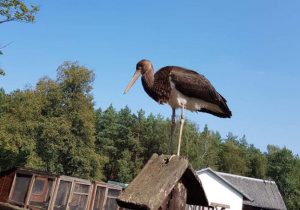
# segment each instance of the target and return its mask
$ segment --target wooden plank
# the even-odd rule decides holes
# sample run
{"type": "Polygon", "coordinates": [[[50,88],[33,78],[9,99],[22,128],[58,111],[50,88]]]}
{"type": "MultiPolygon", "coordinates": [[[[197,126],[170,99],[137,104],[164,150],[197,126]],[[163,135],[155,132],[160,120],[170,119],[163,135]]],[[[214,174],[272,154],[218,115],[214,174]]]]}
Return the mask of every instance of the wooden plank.
{"type": "Polygon", "coordinates": [[[187,194],[187,190],[182,182],[181,181],[177,183],[169,195],[165,200],[162,205],[158,210],[185,210],[186,206],[187,194]]]}
{"type": "Polygon", "coordinates": [[[172,197],[170,201],[170,205],[169,209],[171,210],[173,209],[180,210],[184,210],[186,205],[187,195],[187,191],[183,183],[182,182],[178,182],[175,186],[173,190],[172,191],[172,197]]]}
{"type": "Polygon", "coordinates": [[[8,200],[11,200],[11,196],[12,197],[15,186],[16,178],[17,173],[14,172],[13,177],[13,179],[10,192],[9,193],[8,200]]]}
{"type": "Polygon", "coordinates": [[[219,207],[223,208],[227,209],[225,208],[230,209],[230,205],[222,204],[213,202],[212,201],[211,206],[215,207],[219,207]]]}
{"type": "Polygon", "coordinates": [[[27,208],[29,204],[32,191],[33,186],[36,176],[35,174],[32,174],[29,184],[29,186],[26,193],[25,202],[24,207],[27,208]]]}
{"type": "Polygon", "coordinates": [[[24,210],[24,208],[12,205],[8,203],[4,203],[0,202],[0,209],[3,210],[24,210]]]}
{"type": "Polygon", "coordinates": [[[51,195],[51,198],[49,204],[49,208],[47,209],[52,209],[54,208],[57,195],[60,182],[60,176],[57,176],[56,181],[55,179],[55,183],[53,183],[53,187],[51,195]]]}

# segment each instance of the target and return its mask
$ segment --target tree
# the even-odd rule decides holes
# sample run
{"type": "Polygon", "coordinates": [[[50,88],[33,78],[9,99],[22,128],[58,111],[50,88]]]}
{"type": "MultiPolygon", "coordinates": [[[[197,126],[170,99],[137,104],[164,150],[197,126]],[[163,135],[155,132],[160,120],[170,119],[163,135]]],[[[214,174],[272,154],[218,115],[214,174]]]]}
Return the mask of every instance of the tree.
{"type": "Polygon", "coordinates": [[[5,95],[5,92],[3,88],[0,88],[0,118],[3,116],[4,112],[5,97],[6,93],[5,95]]]}
{"type": "Polygon", "coordinates": [[[206,124],[202,133],[201,131],[200,138],[200,142],[201,148],[199,148],[200,157],[201,163],[200,167],[203,168],[210,167],[215,170],[217,170],[219,166],[219,160],[218,162],[219,157],[221,140],[220,136],[217,132],[216,134],[208,129],[207,125],[206,124]]]}
{"type": "Polygon", "coordinates": [[[262,153],[259,149],[255,148],[253,144],[252,144],[248,147],[247,152],[247,167],[248,169],[246,175],[250,177],[265,179],[267,175],[267,157],[264,155],[262,153]]]}
{"type": "Polygon", "coordinates": [[[229,133],[225,142],[222,146],[222,150],[220,158],[220,169],[224,172],[240,175],[245,175],[247,171],[246,160],[246,153],[244,149],[239,147],[240,144],[238,140],[236,140],[238,136],[235,136],[231,133],[229,133]]]}
{"type": "Polygon", "coordinates": [[[62,101],[61,105],[62,113],[61,115],[67,123],[66,124],[69,128],[65,136],[64,143],[65,150],[62,155],[62,161],[64,173],[68,175],[79,176],[86,178],[93,178],[102,179],[102,168],[104,161],[100,155],[95,152],[95,121],[93,97],[91,94],[92,86],[95,76],[93,71],[79,65],[78,62],[66,62],[58,68],[56,81],[62,93],[62,101]]]}
{"type": "Polygon", "coordinates": [[[300,160],[299,156],[296,156],[295,159],[295,164],[292,171],[291,172],[291,180],[290,180],[292,187],[292,193],[288,195],[288,201],[286,201],[287,205],[288,207],[289,205],[289,209],[300,209],[300,160]]]}
{"type": "Polygon", "coordinates": [[[97,112],[98,114],[96,119],[97,119],[96,123],[97,127],[96,134],[96,151],[99,155],[107,157],[107,161],[105,165],[104,166],[104,175],[107,180],[115,180],[116,178],[116,164],[118,152],[118,150],[116,146],[115,141],[117,141],[118,135],[118,117],[117,113],[115,109],[111,104],[102,114],[102,111],[98,109],[97,112]]]}
{"type": "Polygon", "coordinates": [[[70,129],[70,124],[66,118],[64,113],[63,100],[63,93],[60,88],[59,84],[53,80],[46,77],[41,79],[37,84],[35,92],[39,97],[42,108],[41,109],[41,131],[38,139],[37,140],[37,150],[40,156],[45,164],[45,170],[50,172],[63,173],[64,171],[64,167],[62,163],[63,156],[68,148],[64,146],[69,135],[70,129]]]}
{"type": "MultiPolygon", "coordinates": [[[[23,2],[19,0],[0,0],[0,24],[7,22],[18,20],[21,21],[29,22],[33,23],[35,19],[35,14],[39,11],[39,7],[31,4],[30,6],[27,5],[23,2]]],[[[5,74],[4,70],[0,68],[0,75],[4,76],[5,74]]],[[[0,55],[2,55],[3,54],[1,50],[4,47],[0,45],[0,55]]]]}
{"type": "Polygon", "coordinates": [[[57,69],[57,79],[42,78],[38,83],[35,90],[29,88],[22,91],[16,91],[5,97],[4,113],[0,120],[0,160],[2,169],[5,169],[20,165],[73,176],[79,176],[83,178],[96,179],[101,180],[103,177],[102,169],[106,158],[96,153],[95,140],[95,118],[93,98],[91,94],[94,72],[80,65],[76,62],[66,62],[57,69]]]}
{"type": "Polygon", "coordinates": [[[126,182],[130,182],[133,177],[137,175],[142,166],[142,149],[141,144],[139,139],[139,135],[140,129],[138,123],[137,116],[131,113],[131,111],[127,106],[123,109],[121,109],[118,113],[115,109],[111,104],[103,113],[100,109],[96,110],[97,122],[96,120],[97,134],[97,153],[107,156],[109,161],[105,164],[104,172],[107,180],[119,181],[126,182]]]}
{"type": "MultiPolygon", "coordinates": [[[[4,70],[0,68],[0,75],[4,76],[5,74],[4,70]]],[[[2,51],[0,50],[0,55],[3,55],[2,51]]],[[[0,45],[0,49],[2,48],[0,45]]]]}
{"type": "MultiPolygon", "coordinates": [[[[152,113],[146,118],[141,127],[141,132],[139,138],[141,145],[143,153],[143,160],[144,164],[149,160],[153,153],[162,154],[166,154],[168,146],[169,138],[170,121],[165,121],[161,115],[154,116],[152,113]]],[[[139,116],[139,121],[143,119],[139,116]]],[[[174,135],[174,139],[176,139],[176,135],[174,135]]]]}
{"type": "Polygon", "coordinates": [[[34,22],[35,18],[35,14],[39,11],[39,7],[31,4],[30,6],[27,5],[23,2],[19,0],[0,0],[0,16],[3,18],[0,20],[0,24],[3,23],[11,21],[18,20],[28,22],[34,22]]]}
{"type": "Polygon", "coordinates": [[[43,162],[36,152],[36,139],[38,138],[40,126],[39,119],[41,107],[33,91],[29,89],[25,89],[24,91],[17,90],[10,94],[5,96],[5,102],[4,115],[0,119],[0,162],[1,170],[5,170],[17,166],[22,166],[40,169],[44,166],[43,162]]]}
{"type": "MultiPolygon", "coordinates": [[[[130,171],[127,177],[132,177],[132,178],[136,176],[140,170],[142,166],[142,161],[141,157],[142,149],[141,144],[138,137],[138,125],[137,116],[131,113],[131,111],[127,105],[125,108],[120,110],[118,114],[118,122],[119,126],[118,133],[118,140],[115,144],[120,152],[118,156],[118,167],[120,172],[120,166],[125,166],[119,164],[126,162],[127,167],[130,171]],[[120,151],[125,151],[127,150],[130,155],[120,151]]],[[[118,174],[118,179],[120,182],[121,178],[118,174]]],[[[130,178],[127,182],[131,181],[130,178]]],[[[124,175],[124,173],[121,174],[124,175]]]]}
{"type": "Polygon", "coordinates": [[[131,152],[127,149],[126,148],[123,152],[119,151],[121,152],[121,156],[120,159],[117,160],[117,168],[118,166],[117,179],[118,181],[124,183],[130,183],[130,181],[138,174],[134,174],[132,170],[133,168],[134,170],[134,162],[132,162],[132,156],[131,152]]]}
{"type": "Polygon", "coordinates": [[[238,136],[235,135],[231,132],[229,132],[226,137],[226,139],[224,139],[225,143],[229,141],[230,141],[236,146],[240,146],[240,143],[238,139],[238,136]]]}
{"type": "Polygon", "coordinates": [[[282,149],[276,146],[272,145],[268,145],[268,151],[267,155],[268,161],[268,176],[276,182],[285,202],[287,209],[300,209],[300,184],[299,186],[300,180],[300,172],[299,168],[300,164],[300,160],[298,156],[294,156],[291,150],[289,150],[285,147],[282,149]]]}

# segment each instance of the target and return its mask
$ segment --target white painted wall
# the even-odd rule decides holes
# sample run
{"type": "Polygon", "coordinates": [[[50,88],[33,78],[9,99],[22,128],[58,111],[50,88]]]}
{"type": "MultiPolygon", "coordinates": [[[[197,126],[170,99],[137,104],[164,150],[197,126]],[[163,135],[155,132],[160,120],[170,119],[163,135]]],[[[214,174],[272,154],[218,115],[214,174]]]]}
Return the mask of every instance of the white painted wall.
{"type": "Polygon", "coordinates": [[[230,206],[230,210],[242,210],[243,201],[243,197],[242,194],[237,191],[209,170],[205,170],[199,173],[198,175],[202,184],[209,203],[210,204],[214,202],[214,203],[218,203],[228,205],[230,206]]]}

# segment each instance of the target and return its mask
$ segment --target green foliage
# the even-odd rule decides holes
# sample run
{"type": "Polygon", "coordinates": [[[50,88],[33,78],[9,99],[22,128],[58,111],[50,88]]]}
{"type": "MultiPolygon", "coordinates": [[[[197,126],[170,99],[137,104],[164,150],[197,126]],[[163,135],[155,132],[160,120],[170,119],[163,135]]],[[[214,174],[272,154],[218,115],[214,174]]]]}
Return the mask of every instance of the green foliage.
{"type": "Polygon", "coordinates": [[[133,175],[132,170],[130,170],[134,167],[133,164],[135,162],[131,161],[131,152],[127,149],[121,153],[121,155],[120,159],[117,160],[117,166],[118,170],[117,175],[117,180],[120,182],[124,183],[128,183],[134,178],[133,175]]]}
{"type": "Polygon", "coordinates": [[[252,144],[248,147],[247,152],[247,166],[248,170],[247,171],[246,176],[257,178],[265,179],[266,178],[267,170],[267,157],[264,155],[262,153],[259,149],[255,148],[253,144],[252,144]]]}
{"type": "Polygon", "coordinates": [[[287,209],[299,209],[300,207],[300,166],[300,160],[298,156],[294,156],[291,150],[289,150],[286,148],[281,149],[273,145],[268,145],[268,151],[267,155],[268,161],[268,176],[276,182],[283,197],[286,203],[287,209]]]}
{"type": "MultiPolygon", "coordinates": [[[[59,105],[57,109],[52,111],[60,113],[59,116],[63,118],[62,122],[64,123],[62,128],[61,143],[63,144],[63,148],[59,154],[60,162],[62,162],[63,172],[68,175],[80,176],[84,178],[96,178],[100,179],[103,178],[102,171],[103,160],[95,151],[95,121],[93,98],[90,92],[92,89],[92,83],[94,80],[94,72],[82,66],[79,66],[77,62],[66,62],[57,69],[57,78],[56,82],[61,93],[58,95],[57,100],[61,103],[56,103],[57,101],[49,100],[59,105]]],[[[53,117],[58,118],[55,114],[53,117]]],[[[57,118],[54,122],[56,123],[57,118]]]]}
{"type": "Polygon", "coordinates": [[[0,88],[0,118],[3,116],[4,112],[5,98],[6,95],[4,89],[2,88],[0,88]]]}
{"type": "Polygon", "coordinates": [[[236,174],[241,175],[245,175],[247,170],[246,161],[246,155],[244,150],[235,145],[235,141],[231,140],[227,140],[223,145],[222,153],[220,158],[222,163],[221,170],[228,173],[236,174]]]}
{"type": "Polygon", "coordinates": [[[141,122],[138,135],[141,145],[143,153],[143,162],[146,163],[152,155],[153,153],[162,154],[162,153],[166,154],[167,152],[169,137],[170,127],[170,123],[165,121],[161,115],[155,116],[151,114],[145,119],[141,112],[140,111],[138,120],[141,122]]]}
{"type": "Polygon", "coordinates": [[[95,119],[93,98],[90,92],[93,89],[91,85],[94,79],[94,73],[84,67],[79,66],[77,62],[66,62],[57,69],[57,80],[55,81],[48,78],[42,78],[38,83],[35,90],[27,89],[23,91],[18,90],[6,96],[5,99],[4,113],[0,120],[0,162],[1,170],[20,165],[68,175],[79,176],[83,178],[97,179],[100,180],[104,178],[102,169],[107,158],[96,153],[95,142],[95,119]]]}
{"type": "Polygon", "coordinates": [[[216,170],[218,169],[218,162],[220,150],[220,144],[221,142],[219,134],[211,131],[210,132],[207,125],[205,125],[204,130],[200,133],[198,126],[194,123],[192,123],[187,120],[185,124],[184,130],[182,138],[183,139],[182,148],[182,154],[188,157],[194,168],[197,170],[208,167],[210,167],[216,170]]]}
{"type": "MultiPolygon", "coordinates": [[[[101,116],[98,115],[96,123],[97,127],[96,134],[97,134],[96,139],[96,143],[97,153],[108,158],[109,162],[104,166],[104,174],[107,180],[108,179],[113,180],[115,179],[116,167],[116,163],[115,161],[117,160],[118,150],[115,144],[115,141],[117,141],[118,133],[118,123],[117,114],[115,110],[111,105],[104,113],[101,113],[101,116]]],[[[98,110],[99,115],[100,114],[100,110],[98,110]]]]}
{"type": "Polygon", "coordinates": [[[16,20],[24,21],[29,22],[34,22],[35,18],[35,14],[39,11],[39,7],[36,6],[31,4],[32,5],[28,6],[23,2],[19,0],[0,0],[0,15],[2,18],[2,20],[0,20],[0,24],[6,22],[16,20]]]}
{"type": "MultiPolygon", "coordinates": [[[[0,69],[0,75],[4,76],[5,74],[4,70],[0,69]]],[[[2,52],[0,50],[0,55],[2,55],[2,52]]]]}
{"type": "MultiPolygon", "coordinates": [[[[38,11],[39,11],[39,7],[32,4],[30,6],[26,5],[23,1],[17,0],[0,0],[0,24],[3,23],[16,20],[20,21],[29,22],[33,23],[35,20],[35,16],[38,11]]],[[[4,70],[0,68],[0,75],[4,76],[5,74],[4,70]]],[[[2,51],[0,50],[0,55],[3,55],[2,51]]],[[[0,45],[0,49],[5,47],[0,45]]]]}
{"type": "Polygon", "coordinates": [[[36,103],[36,96],[32,90],[27,89],[23,91],[18,90],[8,95],[6,95],[5,100],[6,105],[4,108],[5,113],[0,120],[0,151],[1,149],[0,157],[1,169],[7,169],[13,166],[21,165],[30,167],[34,165],[37,168],[42,168],[43,164],[41,160],[36,153],[35,146],[36,148],[36,139],[38,138],[39,130],[39,124],[38,119],[40,108],[41,108],[39,103],[36,103]]]}
{"type": "Polygon", "coordinates": [[[137,129],[137,119],[135,115],[133,115],[128,107],[126,107],[117,113],[115,109],[111,105],[107,110],[102,113],[101,110],[96,110],[97,122],[96,120],[97,135],[97,139],[96,144],[98,149],[98,153],[107,157],[108,157],[109,161],[105,166],[105,174],[107,179],[112,180],[122,180],[128,182],[136,175],[140,169],[142,165],[142,161],[143,160],[139,159],[142,149],[140,143],[138,139],[137,129]]]}

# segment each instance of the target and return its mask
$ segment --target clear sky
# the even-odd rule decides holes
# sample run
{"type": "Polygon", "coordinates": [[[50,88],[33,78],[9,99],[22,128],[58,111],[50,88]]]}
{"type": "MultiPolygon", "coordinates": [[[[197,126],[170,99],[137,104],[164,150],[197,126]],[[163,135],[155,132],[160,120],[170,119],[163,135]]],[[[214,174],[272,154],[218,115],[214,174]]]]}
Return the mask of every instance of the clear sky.
{"type": "Polygon", "coordinates": [[[177,0],[151,1],[130,0],[106,1],[93,0],[87,1],[63,1],[59,0],[31,2],[40,6],[40,11],[36,16],[35,24],[15,22],[0,24],[0,39],[1,45],[11,44],[2,50],[4,55],[0,57],[0,67],[5,70],[7,76],[0,76],[0,86],[8,93],[17,89],[23,89],[28,84],[34,87],[39,79],[47,75],[55,80],[57,67],[67,60],[75,61],[95,71],[96,76],[93,93],[95,101],[95,108],[100,107],[104,110],[111,104],[118,110],[128,105],[134,114],[142,108],[147,114],[160,114],[166,118],[171,116],[171,108],[167,105],[159,105],[145,93],[139,80],[125,96],[123,92],[134,73],[136,64],[141,59],[151,59],[155,70],[168,65],[176,65],[192,69],[206,76],[215,87],[227,100],[233,115],[231,119],[222,119],[203,113],[186,112],[186,118],[198,124],[202,130],[206,123],[211,130],[219,131],[224,139],[229,131],[241,138],[245,134],[248,142],[253,144],[264,152],[269,143],[281,147],[285,146],[296,154],[300,154],[300,12],[300,0],[285,1],[281,0],[258,0],[244,1],[220,0],[216,1],[202,0],[181,1],[177,0]]]}

